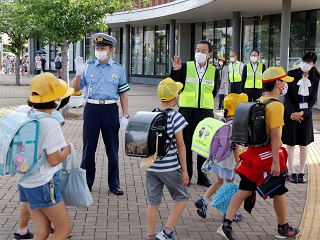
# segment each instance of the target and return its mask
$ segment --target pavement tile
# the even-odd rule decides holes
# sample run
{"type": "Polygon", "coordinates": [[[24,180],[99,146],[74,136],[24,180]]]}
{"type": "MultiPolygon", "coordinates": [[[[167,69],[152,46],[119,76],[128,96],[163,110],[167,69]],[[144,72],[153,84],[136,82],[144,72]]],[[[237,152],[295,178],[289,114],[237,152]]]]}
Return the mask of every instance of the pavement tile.
{"type": "MultiPolygon", "coordinates": [[[[146,227],[145,212],[146,208],[145,185],[145,173],[139,170],[140,159],[126,156],[124,152],[124,135],[120,134],[120,146],[119,157],[121,186],[125,193],[123,196],[116,196],[108,192],[107,177],[107,165],[108,161],[105,153],[103,141],[100,137],[96,155],[97,163],[96,178],[92,193],[94,203],[87,209],[68,207],[73,229],[71,240],[98,239],[116,240],[145,239],[146,227]]],[[[204,240],[221,239],[215,232],[222,220],[222,214],[212,207],[208,207],[208,217],[204,220],[197,215],[194,203],[207,189],[196,184],[197,176],[193,176],[189,190],[191,198],[184,212],[175,229],[175,239],[179,240],[200,239],[204,240]]],[[[313,186],[309,190],[308,197],[313,199],[312,204],[305,206],[307,194],[308,184],[293,184],[288,182],[287,186],[290,191],[287,195],[288,222],[296,227],[301,223],[304,228],[304,232],[299,239],[319,239],[319,232],[320,214],[313,214],[319,212],[319,206],[314,202],[316,198],[320,199],[317,186],[313,186]],[[303,213],[308,213],[305,218],[301,220],[303,213]]],[[[234,231],[238,239],[274,239],[276,224],[276,218],[272,206],[272,200],[262,200],[258,195],[256,205],[251,215],[245,212],[241,206],[240,211],[245,218],[242,222],[234,223],[234,231]]],[[[13,233],[18,228],[20,209],[20,205],[15,177],[5,177],[0,179],[0,240],[12,239],[13,233]]],[[[13,75],[0,74],[0,108],[5,107],[26,104],[29,91],[30,78],[21,78],[21,86],[14,86],[15,82],[13,75]]],[[[130,84],[131,90],[129,94],[129,112],[131,116],[136,112],[141,110],[150,111],[159,105],[156,95],[156,85],[130,84]]],[[[83,107],[78,108],[70,108],[70,112],[78,115],[79,119],[66,119],[66,124],[63,128],[67,141],[75,143],[79,162],[81,161],[82,143],[82,123],[83,107]]],[[[169,193],[165,190],[163,202],[159,209],[159,215],[157,225],[157,232],[162,228],[173,204],[169,193]]],[[[320,111],[314,109],[314,127],[319,130],[320,111]]],[[[316,130],[314,146],[320,148],[320,134],[316,130]]],[[[299,151],[298,147],[295,151],[295,166],[299,160],[299,151]]],[[[29,228],[33,231],[33,222],[30,220],[29,228]]],[[[313,180],[319,176],[313,175],[308,179],[313,180]]],[[[213,181],[213,175],[208,177],[213,181]]],[[[223,112],[216,112],[217,116],[223,112]]]]}

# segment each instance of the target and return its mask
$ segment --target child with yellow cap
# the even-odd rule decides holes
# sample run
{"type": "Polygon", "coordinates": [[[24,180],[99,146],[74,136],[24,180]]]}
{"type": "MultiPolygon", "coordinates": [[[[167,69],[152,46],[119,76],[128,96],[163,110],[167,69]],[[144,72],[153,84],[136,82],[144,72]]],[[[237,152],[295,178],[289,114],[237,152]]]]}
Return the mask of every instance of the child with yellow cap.
{"type": "MultiPolygon", "coordinates": [[[[206,218],[207,207],[209,200],[218,190],[225,182],[231,183],[234,182],[237,176],[234,170],[238,167],[239,153],[239,149],[237,143],[231,142],[230,146],[232,150],[227,158],[219,162],[215,162],[211,170],[212,172],[216,173],[216,180],[207,190],[204,196],[199,199],[194,203],[197,208],[197,214],[203,218],[206,218]]],[[[242,92],[241,94],[231,93],[224,98],[224,117],[227,124],[232,125],[234,113],[237,106],[240,102],[248,102],[248,96],[242,92]]],[[[235,214],[233,220],[238,222],[242,220],[242,214],[235,214]]],[[[231,139],[231,131],[229,136],[231,139]]]]}
{"type": "Polygon", "coordinates": [[[47,239],[50,233],[51,223],[55,225],[55,231],[50,238],[55,239],[66,239],[72,231],[69,216],[61,194],[58,179],[58,172],[61,167],[60,165],[71,152],[70,145],[66,143],[59,122],[51,116],[53,110],[57,108],[62,96],[72,94],[73,89],[68,87],[65,81],[57,79],[53,74],[49,73],[38,74],[31,82],[30,87],[30,96],[28,100],[28,105],[35,109],[35,115],[40,114],[48,114],[49,117],[39,118],[38,155],[44,151],[47,153],[47,159],[35,174],[30,176],[18,185],[20,201],[29,205],[30,213],[34,222],[35,230],[35,239],[47,239]]]}
{"type": "Polygon", "coordinates": [[[158,84],[157,95],[162,105],[154,111],[166,111],[168,115],[167,122],[167,134],[169,138],[172,138],[173,143],[172,145],[168,139],[166,143],[168,150],[165,156],[161,159],[157,158],[153,164],[146,171],[146,190],[148,206],[146,215],[147,225],[147,239],[158,240],[174,239],[173,234],[173,229],[184,210],[188,200],[190,197],[187,188],[189,181],[189,176],[187,171],[186,158],[186,151],[182,133],[182,130],[187,126],[187,122],[181,114],[173,109],[176,105],[178,101],[178,94],[183,87],[183,83],[175,82],[170,78],[166,78],[158,84]],[[161,231],[155,234],[158,210],[163,196],[163,186],[165,185],[170,193],[172,198],[175,202],[166,223],[161,231]],[[179,161],[177,157],[177,151],[179,155],[179,161]]]}

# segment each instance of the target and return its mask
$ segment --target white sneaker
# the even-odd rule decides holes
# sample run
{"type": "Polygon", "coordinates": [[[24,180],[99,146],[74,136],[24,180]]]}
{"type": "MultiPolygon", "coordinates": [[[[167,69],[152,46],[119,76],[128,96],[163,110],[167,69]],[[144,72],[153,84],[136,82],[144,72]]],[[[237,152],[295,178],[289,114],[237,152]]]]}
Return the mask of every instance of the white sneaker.
{"type": "Polygon", "coordinates": [[[156,235],[156,239],[159,240],[174,240],[173,233],[173,231],[171,234],[167,235],[164,230],[162,230],[156,235]]]}

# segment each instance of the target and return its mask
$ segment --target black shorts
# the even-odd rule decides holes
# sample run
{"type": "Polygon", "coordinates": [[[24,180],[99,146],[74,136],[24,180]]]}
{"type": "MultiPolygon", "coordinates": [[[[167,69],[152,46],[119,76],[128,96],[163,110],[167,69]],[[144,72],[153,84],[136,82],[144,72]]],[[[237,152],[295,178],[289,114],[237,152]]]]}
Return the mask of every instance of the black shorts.
{"type": "MultiPolygon", "coordinates": [[[[241,176],[241,179],[239,184],[239,188],[240,190],[249,191],[255,191],[257,190],[257,186],[255,182],[252,181],[244,176],[241,176]]],[[[271,193],[270,193],[269,197],[272,198],[276,195],[282,195],[289,191],[285,186],[281,186],[271,193]]],[[[284,180],[284,185],[285,183],[285,178],[284,180]]]]}

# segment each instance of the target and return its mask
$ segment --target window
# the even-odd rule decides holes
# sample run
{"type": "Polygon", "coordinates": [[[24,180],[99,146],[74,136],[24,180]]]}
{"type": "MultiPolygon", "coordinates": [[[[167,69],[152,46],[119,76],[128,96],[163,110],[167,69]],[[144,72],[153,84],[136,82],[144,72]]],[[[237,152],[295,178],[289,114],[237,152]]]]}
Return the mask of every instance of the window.
{"type": "Polygon", "coordinates": [[[143,28],[141,27],[136,27],[132,28],[132,74],[142,74],[142,68],[143,48],[143,28]]]}
{"type": "Polygon", "coordinates": [[[267,68],[269,65],[268,61],[269,53],[269,37],[270,33],[269,28],[269,23],[270,21],[269,16],[264,16],[262,20],[256,21],[255,32],[255,41],[254,48],[258,50],[260,53],[260,57],[259,55],[260,62],[266,65],[267,68]]]}
{"type": "Polygon", "coordinates": [[[144,68],[144,74],[147,75],[154,75],[154,66],[155,60],[154,62],[155,52],[155,48],[154,50],[155,44],[155,27],[153,26],[148,26],[145,31],[144,34],[144,62],[143,60],[144,68]]]}
{"type": "Polygon", "coordinates": [[[163,76],[168,75],[168,65],[169,51],[169,47],[168,38],[169,40],[168,32],[166,28],[166,25],[159,25],[161,26],[157,26],[156,30],[155,41],[155,51],[156,49],[155,56],[155,74],[163,76]]]}

